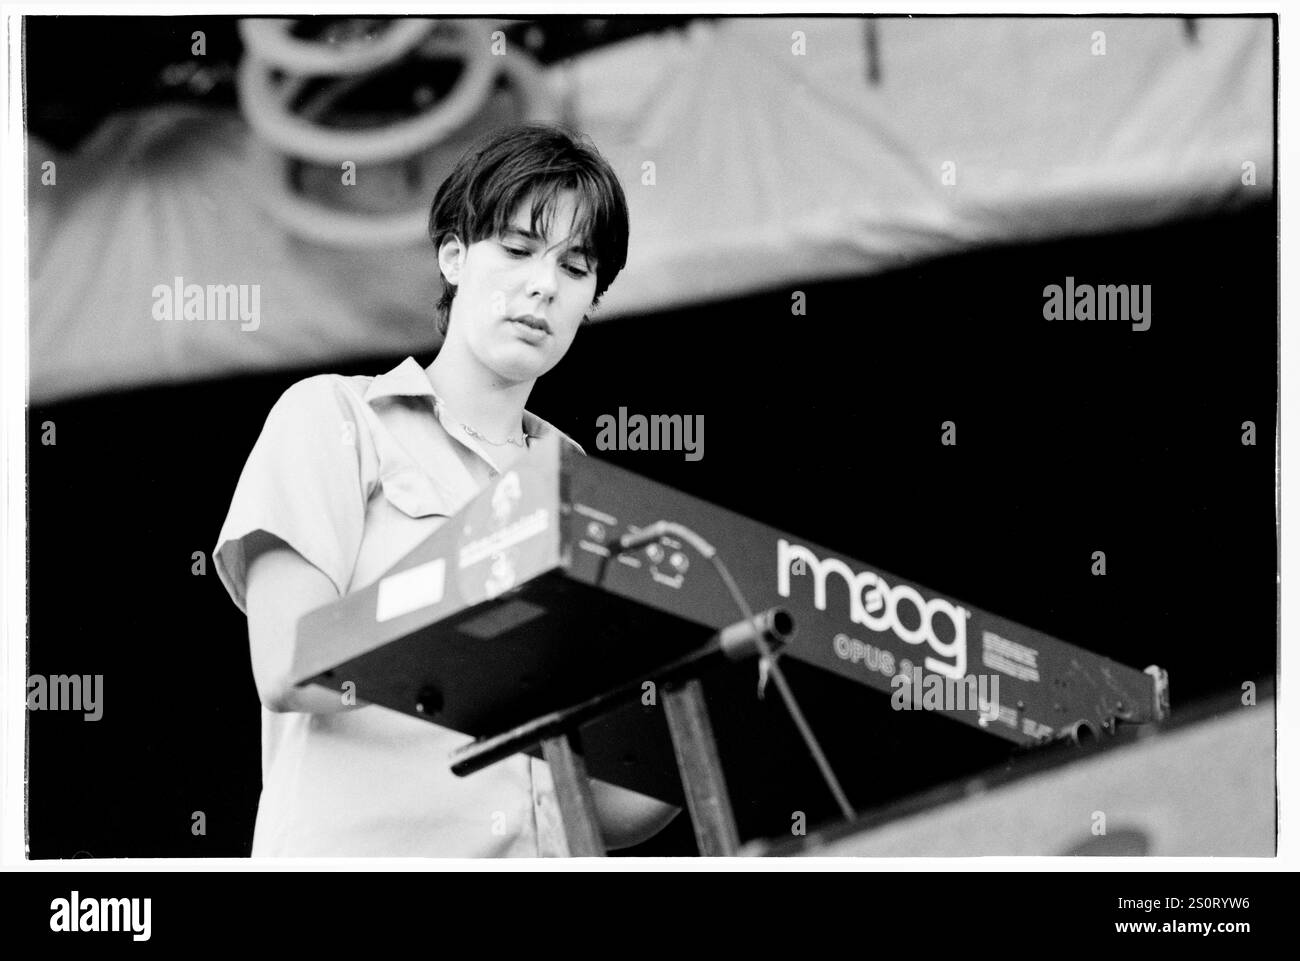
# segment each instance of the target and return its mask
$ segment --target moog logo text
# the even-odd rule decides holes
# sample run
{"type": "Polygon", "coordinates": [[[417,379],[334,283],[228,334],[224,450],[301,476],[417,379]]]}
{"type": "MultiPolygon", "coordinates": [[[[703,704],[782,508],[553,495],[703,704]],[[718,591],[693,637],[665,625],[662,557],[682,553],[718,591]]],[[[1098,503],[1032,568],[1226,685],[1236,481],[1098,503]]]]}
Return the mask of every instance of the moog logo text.
{"type": "Polygon", "coordinates": [[[910,645],[925,643],[936,656],[927,656],[924,663],[927,668],[955,680],[964,678],[966,670],[966,623],[971,614],[966,609],[936,596],[926,601],[915,588],[905,584],[890,586],[877,572],[866,570],[855,573],[847,564],[837,558],[818,559],[806,546],[788,543],[784,538],[778,540],[778,592],[783,597],[790,597],[791,566],[803,561],[813,582],[814,604],[818,610],[826,610],[828,576],[833,573],[842,577],[848,587],[851,621],[878,632],[892,631],[898,638],[910,645]],[[899,605],[905,602],[915,608],[920,623],[914,628],[906,627],[899,615],[899,605]],[[952,624],[953,636],[949,642],[940,641],[935,629],[935,615],[941,615],[952,624]]]}

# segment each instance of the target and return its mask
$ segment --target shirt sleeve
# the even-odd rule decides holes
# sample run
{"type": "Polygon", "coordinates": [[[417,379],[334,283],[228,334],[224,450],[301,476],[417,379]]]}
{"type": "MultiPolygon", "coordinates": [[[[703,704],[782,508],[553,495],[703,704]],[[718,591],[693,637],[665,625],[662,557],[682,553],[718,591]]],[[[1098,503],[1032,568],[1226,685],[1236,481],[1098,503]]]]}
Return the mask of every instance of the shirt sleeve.
{"type": "Polygon", "coordinates": [[[362,429],[334,377],[321,374],[296,383],[283,393],[271,410],[241,474],[212,556],[219,578],[240,611],[246,614],[246,537],[260,530],[276,536],[329,577],[341,597],[346,592],[358,556],[364,528],[365,504],[359,454],[362,429]]]}

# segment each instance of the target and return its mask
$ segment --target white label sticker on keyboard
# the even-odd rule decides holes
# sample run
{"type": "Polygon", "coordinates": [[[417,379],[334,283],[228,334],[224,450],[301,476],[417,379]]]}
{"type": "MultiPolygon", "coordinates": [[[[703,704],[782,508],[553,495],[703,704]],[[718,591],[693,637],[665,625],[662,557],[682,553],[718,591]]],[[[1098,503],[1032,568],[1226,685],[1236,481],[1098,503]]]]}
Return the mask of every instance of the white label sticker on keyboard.
{"type": "Polygon", "coordinates": [[[375,618],[376,622],[382,622],[437,603],[444,597],[445,559],[440,558],[389,576],[379,582],[375,618]]]}

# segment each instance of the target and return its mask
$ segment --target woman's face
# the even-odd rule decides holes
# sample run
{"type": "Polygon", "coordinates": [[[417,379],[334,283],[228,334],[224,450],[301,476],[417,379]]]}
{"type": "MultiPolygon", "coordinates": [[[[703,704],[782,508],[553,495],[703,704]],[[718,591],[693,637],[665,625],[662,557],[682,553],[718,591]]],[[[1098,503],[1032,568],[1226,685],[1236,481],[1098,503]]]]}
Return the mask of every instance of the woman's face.
{"type": "Polygon", "coordinates": [[[463,247],[457,239],[446,239],[439,251],[439,262],[445,278],[458,287],[452,305],[446,346],[467,349],[478,362],[509,383],[532,381],[554,367],[567,351],[593,299],[596,286],[594,254],[581,250],[582,238],[569,235],[575,212],[574,191],[558,194],[549,224],[538,224],[538,230],[548,228],[545,237],[530,232],[531,196],[520,203],[503,234],[463,247]]]}

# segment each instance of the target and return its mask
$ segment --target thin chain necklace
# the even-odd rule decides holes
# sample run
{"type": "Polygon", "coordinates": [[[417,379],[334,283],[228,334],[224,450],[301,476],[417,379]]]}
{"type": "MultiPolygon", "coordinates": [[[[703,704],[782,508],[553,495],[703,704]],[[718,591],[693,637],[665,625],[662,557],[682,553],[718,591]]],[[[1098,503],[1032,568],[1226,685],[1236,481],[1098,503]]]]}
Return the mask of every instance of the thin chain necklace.
{"type": "Polygon", "coordinates": [[[532,436],[525,432],[516,437],[508,436],[503,442],[494,442],[466,424],[461,423],[461,427],[467,435],[491,446],[498,447],[510,445],[527,448],[527,442],[532,436]]]}
{"type": "Polygon", "coordinates": [[[535,436],[524,431],[518,436],[509,436],[502,442],[493,441],[462,421],[451,412],[443,400],[434,393],[434,400],[437,414],[448,414],[462,429],[470,437],[494,447],[515,446],[527,449],[528,445],[527,441],[535,436]]]}

